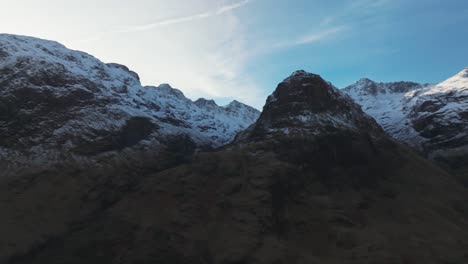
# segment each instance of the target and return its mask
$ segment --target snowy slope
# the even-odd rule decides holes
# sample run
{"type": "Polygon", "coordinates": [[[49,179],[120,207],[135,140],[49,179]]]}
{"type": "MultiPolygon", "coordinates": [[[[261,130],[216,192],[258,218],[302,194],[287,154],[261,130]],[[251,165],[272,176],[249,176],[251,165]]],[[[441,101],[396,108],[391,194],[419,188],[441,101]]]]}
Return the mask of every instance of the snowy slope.
{"type": "MultiPolygon", "coordinates": [[[[12,153],[26,155],[39,156],[49,152],[72,152],[84,144],[92,144],[97,141],[113,144],[121,139],[133,117],[141,117],[148,121],[148,135],[139,135],[134,130],[130,136],[135,137],[135,133],[144,140],[132,141],[132,145],[155,143],[167,135],[187,134],[199,145],[216,147],[229,143],[237,133],[256,121],[260,112],[253,108],[235,101],[224,107],[213,104],[208,108],[185,97],[182,92],[166,84],[157,87],[141,85],[138,75],[122,65],[112,63],[106,64],[88,54],[68,49],[59,43],[30,37],[0,34],[0,154],[3,158],[12,157],[12,153]]],[[[139,125],[145,127],[145,120],[139,125]]],[[[132,129],[139,131],[138,127],[132,129]]]]}
{"type": "Polygon", "coordinates": [[[366,113],[373,117],[387,132],[395,138],[405,142],[414,147],[418,147],[424,141],[414,129],[409,117],[414,101],[414,95],[419,91],[426,89],[431,85],[425,84],[421,84],[410,82],[379,83],[365,78],[347,87],[342,90],[356,101],[366,113]]]}
{"type": "Polygon", "coordinates": [[[409,82],[379,83],[366,79],[362,79],[356,83],[343,89],[343,91],[352,97],[369,115],[373,116],[386,131],[396,139],[422,151],[430,158],[446,160],[451,163],[455,160],[464,159],[468,153],[468,104],[468,68],[445,81],[436,85],[420,84],[409,82]]]}
{"type": "Polygon", "coordinates": [[[416,130],[428,141],[423,145],[430,158],[446,160],[451,163],[468,162],[468,68],[445,81],[420,92],[416,97],[415,102],[410,113],[410,117],[416,130]]]}

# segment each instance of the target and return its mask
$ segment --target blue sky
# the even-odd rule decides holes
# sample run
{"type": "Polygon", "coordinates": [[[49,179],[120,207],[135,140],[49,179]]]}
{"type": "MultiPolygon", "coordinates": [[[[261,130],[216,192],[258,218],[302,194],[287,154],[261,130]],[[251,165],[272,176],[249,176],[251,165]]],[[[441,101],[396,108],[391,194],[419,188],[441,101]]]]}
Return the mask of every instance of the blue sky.
{"type": "Polygon", "coordinates": [[[319,74],[340,88],[366,77],[379,81],[410,80],[420,82],[439,82],[455,74],[468,66],[468,1],[464,0],[314,0],[199,0],[195,1],[177,0],[86,0],[76,1],[50,0],[46,1],[28,0],[17,0],[4,5],[9,9],[0,18],[0,32],[28,35],[59,41],[71,48],[85,51],[105,61],[122,63],[139,73],[144,84],[151,85],[169,83],[180,89],[193,100],[199,97],[213,98],[222,105],[235,98],[261,108],[267,95],[271,93],[279,82],[298,68],[319,74]]]}
{"type": "Polygon", "coordinates": [[[334,34],[327,35],[315,42],[275,50],[264,56],[260,56],[250,68],[267,86],[275,85],[267,76],[283,76],[295,69],[300,68],[319,73],[339,87],[347,85],[362,77],[367,77],[380,81],[411,80],[421,82],[439,82],[458,72],[468,65],[468,1],[458,0],[438,1],[434,0],[350,1],[333,1],[333,4],[327,3],[332,1],[308,1],[304,0],[291,3],[287,1],[278,1],[277,5],[268,7],[267,17],[253,15],[268,1],[252,2],[252,10],[246,10],[243,15],[255,29],[252,38],[281,39],[288,35],[291,39],[300,38],[303,33],[308,31],[312,34],[337,29],[334,34]]]}

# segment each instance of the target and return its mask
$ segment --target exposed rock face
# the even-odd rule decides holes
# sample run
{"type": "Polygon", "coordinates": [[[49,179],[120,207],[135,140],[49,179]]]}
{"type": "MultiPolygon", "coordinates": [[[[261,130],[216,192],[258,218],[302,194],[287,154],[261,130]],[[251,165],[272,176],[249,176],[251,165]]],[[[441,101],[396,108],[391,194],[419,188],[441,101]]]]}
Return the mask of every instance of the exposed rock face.
{"type": "Polygon", "coordinates": [[[268,100],[260,119],[234,143],[215,152],[197,154],[190,163],[157,173],[133,175],[138,184],[123,185],[102,171],[96,176],[85,176],[93,171],[46,172],[40,177],[34,175],[21,181],[15,179],[0,186],[0,209],[4,214],[0,228],[0,246],[0,261],[7,260],[11,263],[187,263],[242,263],[246,264],[293,263],[301,264],[316,263],[465,263],[468,251],[468,214],[466,190],[450,176],[388,138],[384,132],[346,96],[318,76],[303,72],[297,72],[282,83],[268,100]],[[21,218],[22,212],[32,212],[21,218]],[[41,208],[40,213],[32,208],[41,208]]]}
{"type": "Polygon", "coordinates": [[[464,131],[468,130],[467,114],[468,110],[468,85],[467,68],[448,80],[436,85],[423,85],[409,82],[387,83],[377,83],[367,79],[361,80],[343,90],[361,105],[364,111],[375,118],[389,134],[398,140],[421,151],[430,158],[440,161],[456,169],[464,165],[468,160],[468,134],[464,131]]]}
{"type": "Polygon", "coordinates": [[[232,141],[236,134],[254,122],[259,116],[259,111],[236,101],[236,109],[231,106],[221,107],[212,102],[211,107],[204,107],[186,98],[182,92],[166,84],[155,87],[142,87],[138,75],[122,65],[112,63],[106,64],[83,52],[69,50],[59,43],[27,37],[0,34],[0,168],[16,163],[20,166],[33,163],[47,163],[62,161],[68,156],[89,156],[131,147],[156,150],[168,136],[186,134],[199,146],[219,147],[232,141]]]}

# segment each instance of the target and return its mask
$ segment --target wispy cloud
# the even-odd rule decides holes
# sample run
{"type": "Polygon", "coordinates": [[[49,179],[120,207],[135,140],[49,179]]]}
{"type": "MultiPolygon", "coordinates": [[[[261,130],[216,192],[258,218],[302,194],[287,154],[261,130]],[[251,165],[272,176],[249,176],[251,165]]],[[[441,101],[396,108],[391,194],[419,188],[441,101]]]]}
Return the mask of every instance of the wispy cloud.
{"type": "Polygon", "coordinates": [[[340,25],[341,26],[330,27],[310,33],[307,33],[291,40],[277,43],[271,47],[274,49],[291,48],[296,46],[313,44],[325,41],[339,34],[344,32],[350,28],[348,26],[340,25]]]}
{"type": "Polygon", "coordinates": [[[394,0],[357,0],[353,1],[350,7],[352,8],[350,9],[367,8],[377,8],[387,6],[395,2],[394,0]]]}
{"type": "Polygon", "coordinates": [[[105,37],[109,37],[113,35],[151,30],[159,27],[185,23],[193,21],[205,19],[210,17],[219,16],[244,6],[253,0],[242,0],[240,1],[231,3],[220,6],[217,8],[203,12],[195,14],[179,17],[170,18],[161,20],[146,24],[134,26],[125,26],[119,29],[115,30],[110,30],[106,32],[101,32],[95,36],[91,36],[79,39],[75,39],[71,41],[83,43],[93,42],[101,39],[105,37]]]}
{"type": "Polygon", "coordinates": [[[339,12],[325,17],[318,23],[318,29],[311,33],[307,33],[295,39],[278,43],[273,45],[273,49],[282,48],[291,48],[296,46],[313,44],[328,40],[337,36],[340,34],[344,34],[354,27],[350,21],[359,21],[359,16],[367,12],[373,12],[378,9],[389,7],[393,2],[398,0],[356,0],[339,12]]]}
{"type": "Polygon", "coordinates": [[[326,39],[346,30],[348,28],[345,26],[338,26],[336,27],[330,28],[322,31],[310,34],[303,36],[291,44],[294,45],[303,45],[315,43],[326,39]]]}
{"type": "MultiPolygon", "coordinates": [[[[245,72],[246,66],[250,59],[249,48],[246,38],[246,29],[235,11],[248,5],[255,0],[205,0],[198,6],[202,12],[196,12],[183,16],[168,16],[169,18],[135,26],[124,26],[130,23],[122,24],[119,28],[88,37],[72,41],[88,47],[97,45],[102,46],[106,43],[113,42],[112,48],[106,48],[101,54],[108,54],[111,50],[121,48],[138,40],[139,49],[133,50],[131,54],[121,53],[119,61],[125,62],[139,73],[144,84],[155,84],[168,82],[175,87],[181,88],[189,98],[205,97],[223,100],[227,98],[233,98],[258,107],[262,106],[266,96],[249,74],[245,72]],[[134,34],[133,38],[127,38],[129,33],[134,34]],[[164,40],[157,39],[164,35],[164,40]],[[142,34],[150,31],[152,34],[142,34]]],[[[166,15],[172,11],[162,4],[157,14],[166,15]]],[[[187,0],[171,0],[182,4],[187,0]]]]}
{"type": "Polygon", "coordinates": [[[199,20],[211,17],[216,16],[222,15],[233,10],[240,8],[244,6],[250,2],[250,0],[243,0],[236,2],[232,3],[221,6],[216,9],[206,11],[201,13],[180,17],[166,19],[142,25],[127,27],[121,30],[121,32],[133,32],[150,30],[157,27],[183,23],[199,20]]]}
{"type": "Polygon", "coordinates": [[[249,3],[251,1],[249,0],[244,0],[234,3],[222,6],[216,10],[216,15],[220,15],[222,14],[230,11],[241,7],[249,3]]]}

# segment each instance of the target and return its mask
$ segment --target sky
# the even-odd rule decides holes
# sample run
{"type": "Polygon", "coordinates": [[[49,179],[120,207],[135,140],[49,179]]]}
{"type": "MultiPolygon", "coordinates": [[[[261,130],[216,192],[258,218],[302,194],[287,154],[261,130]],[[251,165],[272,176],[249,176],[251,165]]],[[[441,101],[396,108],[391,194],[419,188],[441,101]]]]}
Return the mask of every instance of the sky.
{"type": "Polygon", "coordinates": [[[84,51],[95,56],[105,62],[114,62],[126,65],[139,74],[144,85],[156,85],[168,83],[184,92],[191,99],[202,97],[213,99],[222,105],[236,99],[261,109],[267,97],[276,88],[277,84],[296,70],[302,69],[318,74],[338,87],[344,87],[364,77],[379,81],[397,81],[404,80],[428,83],[440,82],[468,67],[468,1],[464,0],[46,0],[0,0],[3,12],[0,18],[0,32],[38,37],[57,41],[72,49],[84,51]]]}

